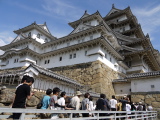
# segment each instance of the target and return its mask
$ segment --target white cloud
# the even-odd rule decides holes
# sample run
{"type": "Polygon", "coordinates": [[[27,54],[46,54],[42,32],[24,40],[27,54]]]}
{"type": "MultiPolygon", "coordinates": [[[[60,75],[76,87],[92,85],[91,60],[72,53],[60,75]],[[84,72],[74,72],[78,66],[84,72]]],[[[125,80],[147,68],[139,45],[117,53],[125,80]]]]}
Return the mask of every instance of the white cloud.
{"type": "Polygon", "coordinates": [[[10,42],[15,38],[11,36],[9,32],[1,32],[0,35],[0,46],[10,43],[10,42]]]}
{"type": "Polygon", "coordinates": [[[147,6],[144,8],[145,7],[140,8],[136,8],[132,9],[134,14],[135,14],[138,19],[138,20],[141,24],[142,27],[145,34],[147,33],[152,34],[153,32],[160,32],[160,31],[158,31],[160,26],[160,13],[159,15],[160,11],[160,5],[157,5],[153,7],[147,6]]]}
{"type": "Polygon", "coordinates": [[[53,14],[51,15],[56,16],[66,20],[68,21],[72,20],[71,21],[75,19],[77,19],[81,16],[84,11],[76,6],[76,7],[71,4],[72,3],[67,3],[67,1],[59,0],[51,0],[53,1],[49,0],[44,0],[44,5],[42,5],[43,9],[46,11],[48,12],[46,13],[53,14]]]}

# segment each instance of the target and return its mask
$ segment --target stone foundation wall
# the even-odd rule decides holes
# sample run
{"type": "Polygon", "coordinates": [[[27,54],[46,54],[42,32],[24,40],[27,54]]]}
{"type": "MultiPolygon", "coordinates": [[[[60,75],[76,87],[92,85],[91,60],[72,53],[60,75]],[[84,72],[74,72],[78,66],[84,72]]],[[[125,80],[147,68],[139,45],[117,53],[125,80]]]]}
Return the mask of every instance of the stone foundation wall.
{"type": "Polygon", "coordinates": [[[76,80],[80,83],[87,87],[92,89],[92,91],[99,93],[103,93],[107,95],[108,98],[112,98],[110,97],[115,94],[113,87],[112,82],[113,79],[117,79],[118,75],[117,72],[114,71],[103,63],[99,61],[94,61],[96,62],[91,62],[79,64],[68,66],[59,67],[53,68],[51,70],[57,73],[68,77],[76,80]]]}
{"type": "Polygon", "coordinates": [[[160,93],[155,94],[153,93],[144,93],[146,94],[143,93],[141,94],[132,94],[131,97],[132,102],[140,102],[152,105],[152,106],[154,109],[154,110],[158,111],[158,118],[160,118],[160,93]]]}

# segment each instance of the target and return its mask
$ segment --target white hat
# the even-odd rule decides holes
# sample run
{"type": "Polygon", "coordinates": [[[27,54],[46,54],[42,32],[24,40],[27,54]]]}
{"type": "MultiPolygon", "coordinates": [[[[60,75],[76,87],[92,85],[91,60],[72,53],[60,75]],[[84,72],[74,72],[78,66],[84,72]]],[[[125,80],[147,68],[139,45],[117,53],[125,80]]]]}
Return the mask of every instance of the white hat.
{"type": "Polygon", "coordinates": [[[83,94],[79,91],[76,91],[76,95],[81,95],[83,94]]]}

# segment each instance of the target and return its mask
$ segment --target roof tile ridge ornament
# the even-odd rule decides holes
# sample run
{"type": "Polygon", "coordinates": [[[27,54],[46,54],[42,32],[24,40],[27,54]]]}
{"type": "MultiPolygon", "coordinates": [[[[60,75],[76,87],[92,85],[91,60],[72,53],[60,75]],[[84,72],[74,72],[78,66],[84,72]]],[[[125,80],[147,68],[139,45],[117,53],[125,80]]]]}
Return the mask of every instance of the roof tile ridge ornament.
{"type": "Polygon", "coordinates": [[[115,7],[114,3],[113,5],[112,3],[112,9],[116,8],[115,7]]]}
{"type": "Polygon", "coordinates": [[[146,35],[146,38],[150,38],[148,32],[146,35]]]}

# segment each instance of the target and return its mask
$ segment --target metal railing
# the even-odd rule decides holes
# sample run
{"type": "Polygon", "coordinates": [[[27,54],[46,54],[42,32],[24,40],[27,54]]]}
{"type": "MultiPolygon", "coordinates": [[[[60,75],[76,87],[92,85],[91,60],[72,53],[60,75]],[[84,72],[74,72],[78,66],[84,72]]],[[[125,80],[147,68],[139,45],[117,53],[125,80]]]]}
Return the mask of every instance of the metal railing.
{"type": "MultiPolygon", "coordinates": [[[[54,114],[67,113],[69,114],[69,118],[59,118],[57,119],[66,120],[95,120],[106,119],[119,120],[123,119],[128,120],[156,120],[157,118],[157,111],[124,111],[94,111],[88,112],[90,111],[77,110],[79,111],[73,110],[54,110],[32,109],[26,109],[8,108],[0,108],[0,113],[22,113],[20,119],[21,120],[27,119],[38,120],[42,120],[38,117],[40,117],[40,113],[44,113],[42,114],[49,113],[54,114]],[[73,114],[75,113],[80,113],[78,114],[87,113],[91,113],[95,115],[94,117],[85,117],[73,118],[73,114]],[[102,114],[106,114],[106,113],[111,115],[103,116],[100,115],[102,114]],[[30,113],[32,115],[27,115],[30,113]]],[[[11,115],[2,115],[4,114],[0,115],[0,119],[8,118],[11,115]]],[[[48,118],[46,119],[50,119],[52,118],[48,118]]]]}

